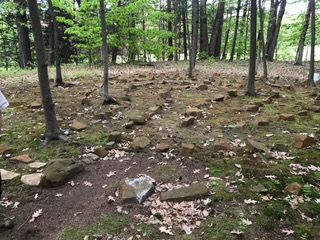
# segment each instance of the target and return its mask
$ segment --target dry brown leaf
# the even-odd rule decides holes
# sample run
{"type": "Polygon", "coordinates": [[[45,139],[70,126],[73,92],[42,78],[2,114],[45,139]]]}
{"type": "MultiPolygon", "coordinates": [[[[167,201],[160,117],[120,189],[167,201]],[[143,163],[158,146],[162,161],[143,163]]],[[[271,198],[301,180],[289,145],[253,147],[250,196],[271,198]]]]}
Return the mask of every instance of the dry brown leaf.
{"type": "Polygon", "coordinates": [[[42,215],[43,211],[42,209],[39,209],[35,211],[32,215],[28,222],[29,223],[34,222],[36,218],[40,217],[42,215]]]}

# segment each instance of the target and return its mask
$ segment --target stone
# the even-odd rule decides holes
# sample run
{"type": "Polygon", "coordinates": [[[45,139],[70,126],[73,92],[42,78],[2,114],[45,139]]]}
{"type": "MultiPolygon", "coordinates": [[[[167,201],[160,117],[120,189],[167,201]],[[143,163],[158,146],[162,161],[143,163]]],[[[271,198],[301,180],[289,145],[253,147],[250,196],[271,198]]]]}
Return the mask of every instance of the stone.
{"type": "Polygon", "coordinates": [[[304,134],[299,134],[295,136],[294,143],[294,147],[299,149],[301,148],[305,148],[309,146],[310,146],[315,143],[315,139],[312,137],[308,135],[304,134]]]}
{"type": "Polygon", "coordinates": [[[291,114],[280,114],[279,116],[279,120],[292,121],[296,120],[295,119],[295,115],[291,114]]]}
{"type": "Polygon", "coordinates": [[[33,162],[33,161],[28,154],[25,154],[16,156],[10,158],[11,161],[17,161],[25,163],[28,163],[33,162]]]}
{"type": "Polygon", "coordinates": [[[105,157],[108,153],[108,151],[104,148],[100,146],[98,146],[94,148],[94,153],[100,158],[101,158],[105,157]]]}
{"type": "Polygon", "coordinates": [[[215,94],[212,99],[212,101],[214,101],[219,102],[224,100],[225,99],[225,95],[221,94],[215,94]]]}
{"type": "Polygon", "coordinates": [[[314,100],[314,105],[316,106],[320,106],[320,100],[314,100]]]}
{"type": "Polygon", "coordinates": [[[181,152],[184,156],[185,155],[192,154],[193,153],[195,148],[194,144],[188,143],[190,144],[183,143],[182,145],[181,152]]]}
{"type": "Polygon", "coordinates": [[[84,105],[91,105],[91,100],[89,98],[85,97],[86,98],[81,99],[81,104],[84,105]]]}
{"type": "Polygon", "coordinates": [[[76,131],[80,131],[88,127],[87,126],[87,125],[83,123],[76,120],[74,120],[71,125],[71,129],[76,131]]]}
{"type": "Polygon", "coordinates": [[[273,100],[271,96],[269,97],[268,98],[263,100],[262,102],[265,104],[270,104],[274,101],[273,100]]]}
{"type": "Polygon", "coordinates": [[[13,149],[9,146],[5,144],[0,144],[0,154],[9,154],[13,152],[13,149]]]}
{"type": "Polygon", "coordinates": [[[255,105],[246,105],[243,107],[246,111],[251,112],[255,112],[259,111],[259,106],[255,105]]]}
{"type": "Polygon", "coordinates": [[[269,152],[269,151],[266,145],[265,144],[251,139],[247,139],[247,142],[246,147],[248,150],[248,151],[252,153],[257,152],[269,152]]]}
{"type": "Polygon", "coordinates": [[[146,175],[144,175],[137,178],[128,178],[121,182],[120,185],[119,189],[122,203],[142,203],[146,199],[153,193],[154,189],[154,180],[150,177],[146,175]]]}
{"type": "Polygon", "coordinates": [[[93,117],[93,119],[98,120],[105,120],[106,118],[104,113],[96,113],[93,117]]]}
{"type": "Polygon", "coordinates": [[[227,90],[228,96],[233,97],[237,97],[238,95],[238,94],[237,90],[233,89],[232,89],[228,91],[227,90]]]}
{"type": "Polygon", "coordinates": [[[271,94],[271,98],[280,98],[281,96],[280,97],[280,92],[278,91],[273,91],[271,94]]]}
{"type": "Polygon", "coordinates": [[[111,132],[109,135],[108,141],[109,140],[111,142],[120,143],[123,138],[121,132],[115,131],[116,132],[111,132]]]}
{"type": "Polygon", "coordinates": [[[315,112],[320,112],[320,106],[317,106],[313,105],[315,106],[310,106],[309,109],[310,111],[315,112]]]}
{"type": "Polygon", "coordinates": [[[161,91],[159,94],[161,98],[165,99],[170,98],[172,98],[171,92],[169,91],[161,91]]]}
{"type": "Polygon", "coordinates": [[[209,191],[205,183],[194,183],[196,184],[192,184],[189,186],[171,190],[166,192],[162,192],[160,195],[160,201],[173,201],[177,202],[186,201],[192,201],[205,196],[209,194],[209,191]]]}
{"type": "Polygon", "coordinates": [[[298,112],[297,115],[300,116],[305,117],[309,116],[309,114],[307,110],[302,110],[298,112]]]}
{"type": "Polygon", "coordinates": [[[13,172],[14,171],[8,171],[4,169],[0,169],[1,175],[2,180],[11,180],[21,175],[21,174],[13,172]]]}
{"type": "Polygon", "coordinates": [[[27,165],[31,168],[35,169],[39,169],[47,165],[47,163],[41,162],[31,162],[33,163],[30,163],[27,165]]]}
{"type": "Polygon", "coordinates": [[[286,194],[290,194],[297,195],[297,196],[301,194],[301,190],[302,188],[300,184],[296,182],[294,182],[289,184],[285,187],[284,191],[286,194]]]}
{"type": "Polygon", "coordinates": [[[269,126],[269,121],[265,120],[261,120],[257,122],[257,125],[260,126],[269,126]]]}
{"type": "Polygon", "coordinates": [[[144,125],[146,124],[146,120],[144,116],[135,116],[129,119],[129,120],[133,122],[134,124],[139,125],[144,125]]]}
{"type": "Polygon", "coordinates": [[[30,108],[34,108],[33,109],[37,108],[41,108],[42,106],[41,102],[37,100],[35,101],[30,104],[30,108]]]}
{"type": "Polygon", "coordinates": [[[129,122],[124,124],[123,127],[126,129],[133,129],[135,125],[133,121],[131,121],[129,122]]]}
{"type": "Polygon", "coordinates": [[[156,144],[156,149],[161,152],[165,152],[169,150],[169,144],[167,143],[160,143],[156,144]]]}
{"type": "Polygon", "coordinates": [[[99,156],[95,155],[97,154],[92,153],[88,153],[86,156],[90,159],[94,161],[96,161],[100,159],[99,156]]]}
{"type": "Polygon", "coordinates": [[[84,170],[84,166],[83,164],[72,159],[53,159],[55,160],[50,160],[47,167],[43,173],[44,175],[41,181],[41,185],[44,187],[55,187],[60,186],[64,184],[69,180],[73,178],[76,175],[84,170]]]}
{"type": "Polygon", "coordinates": [[[22,176],[20,180],[21,180],[21,182],[27,185],[32,186],[39,186],[41,184],[41,180],[43,176],[43,174],[41,173],[35,173],[31,174],[27,174],[22,176]]]}
{"type": "Polygon", "coordinates": [[[203,91],[208,90],[208,85],[204,84],[202,84],[198,86],[197,85],[196,90],[198,90],[203,91]]]}
{"type": "Polygon", "coordinates": [[[160,114],[162,110],[162,107],[160,106],[153,106],[148,109],[148,110],[152,115],[156,114],[160,114]]]}
{"type": "Polygon", "coordinates": [[[284,144],[276,143],[275,145],[274,143],[271,149],[271,151],[287,152],[289,151],[289,150],[288,146],[284,144]]]}
{"type": "Polygon", "coordinates": [[[143,137],[139,137],[135,138],[131,144],[134,149],[142,149],[146,147],[150,144],[150,140],[146,137],[142,136],[143,137]]]}
{"type": "Polygon", "coordinates": [[[246,122],[245,121],[241,121],[239,122],[235,125],[237,129],[238,128],[242,128],[246,126],[246,122]]]}
{"type": "Polygon", "coordinates": [[[189,117],[188,117],[184,119],[183,120],[181,124],[181,127],[187,127],[193,125],[194,121],[195,121],[195,117],[191,116],[189,117]]]}
{"type": "Polygon", "coordinates": [[[233,149],[232,145],[229,145],[231,144],[224,142],[220,142],[222,143],[215,143],[213,146],[214,150],[217,151],[232,151],[233,149]]]}
{"type": "Polygon", "coordinates": [[[251,191],[258,193],[260,193],[267,192],[268,190],[263,184],[259,184],[254,186],[251,188],[251,191]]]}
{"type": "Polygon", "coordinates": [[[191,116],[197,117],[200,118],[203,116],[202,110],[197,108],[188,108],[185,113],[186,115],[191,116]]]}

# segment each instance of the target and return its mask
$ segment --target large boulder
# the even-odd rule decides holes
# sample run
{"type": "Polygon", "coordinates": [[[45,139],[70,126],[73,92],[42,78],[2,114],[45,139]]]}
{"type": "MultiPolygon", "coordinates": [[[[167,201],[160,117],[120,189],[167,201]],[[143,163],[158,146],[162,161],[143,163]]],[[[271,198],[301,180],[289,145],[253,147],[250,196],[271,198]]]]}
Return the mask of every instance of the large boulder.
{"type": "Polygon", "coordinates": [[[48,164],[47,168],[45,169],[43,177],[41,181],[41,185],[44,187],[55,187],[60,186],[64,184],[69,180],[79,173],[84,170],[84,166],[83,164],[72,159],[54,159],[56,160],[51,160],[48,164]]]}

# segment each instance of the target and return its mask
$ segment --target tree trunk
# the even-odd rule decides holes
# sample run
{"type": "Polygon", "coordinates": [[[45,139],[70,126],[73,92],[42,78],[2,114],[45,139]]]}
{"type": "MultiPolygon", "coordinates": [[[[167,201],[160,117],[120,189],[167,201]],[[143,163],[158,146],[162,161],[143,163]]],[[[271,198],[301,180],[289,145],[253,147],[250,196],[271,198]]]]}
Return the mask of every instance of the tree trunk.
{"type": "Polygon", "coordinates": [[[48,0],[49,10],[49,11],[53,25],[54,35],[54,53],[55,59],[56,77],[55,82],[57,86],[62,86],[63,84],[61,69],[60,56],[60,47],[59,40],[58,25],[56,19],[55,13],[53,8],[52,1],[50,0],[48,0]]]}
{"type": "Polygon", "coordinates": [[[310,19],[311,11],[311,7],[310,2],[309,0],[304,22],[304,23],[300,37],[298,47],[296,54],[295,61],[294,65],[302,65],[303,52],[304,48],[305,41],[310,19]]]}
{"type": "Polygon", "coordinates": [[[32,58],[31,55],[31,51],[29,35],[29,30],[27,26],[26,6],[26,2],[23,0],[15,0],[18,6],[17,9],[16,20],[18,36],[19,48],[19,56],[20,54],[19,67],[23,69],[31,65],[32,58]]]}
{"type": "Polygon", "coordinates": [[[267,63],[266,58],[266,54],[264,38],[264,29],[263,25],[264,19],[263,20],[264,13],[262,12],[264,12],[262,8],[261,0],[259,0],[259,5],[260,23],[260,41],[262,53],[263,69],[264,76],[264,80],[265,82],[268,78],[267,63]]]}
{"type": "Polygon", "coordinates": [[[225,40],[224,47],[221,59],[225,59],[226,58],[226,54],[227,48],[229,37],[230,29],[232,17],[232,10],[229,6],[229,8],[227,12],[227,16],[229,11],[230,13],[230,15],[227,28],[225,35],[225,40]]]}
{"type": "Polygon", "coordinates": [[[310,60],[310,64],[308,80],[308,85],[311,86],[315,86],[314,77],[314,71],[315,67],[314,66],[315,48],[315,26],[316,19],[315,12],[315,0],[309,0],[309,4],[311,5],[311,41],[310,60]]]}
{"type": "Polygon", "coordinates": [[[104,0],[100,0],[100,14],[102,33],[101,31],[102,41],[102,52],[103,70],[104,70],[103,75],[103,93],[106,100],[109,96],[108,81],[108,55],[107,36],[106,20],[105,15],[105,9],[104,0]]]}
{"type": "MultiPolygon", "coordinates": [[[[168,61],[173,61],[173,52],[172,54],[171,50],[173,46],[173,40],[172,36],[169,36],[168,39],[168,45],[170,49],[170,52],[168,57],[168,61]]],[[[171,3],[171,0],[167,0],[167,11],[170,15],[172,11],[171,3]]],[[[172,32],[172,22],[170,18],[168,21],[168,30],[171,34],[172,32]]]]}
{"type": "Polygon", "coordinates": [[[207,0],[200,0],[200,53],[199,55],[201,59],[206,59],[208,55],[209,45],[208,37],[207,20],[207,13],[206,8],[207,0]]]}
{"type": "Polygon", "coordinates": [[[61,132],[59,128],[57,123],[54,105],[51,94],[48,77],[48,71],[46,61],[46,57],[44,43],[42,33],[41,25],[37,3],[37,0],[28,0],[29,11],[33,30],[35,45],[36,54],[37,62],[38,76],[44,113],[46,129],[45,137],[51,139],[56,139],[61,137],[61,132]]]}
{"type": "Polygon", "coordinates": [[[257,7],[256,0],[252,0],[251,3],[251,8],[250,6],[251,12],[250,31],[250,54],[249,69],[249,73],[247,86],[247,90],[246,94],[250,96],[256,95],[255,94],[255,71],[256,65],[255,67],[256,61],[256,36],[257,16],[257,7]]]}
{"type": "Polygon", "coordinates": [[[236,19],[234,31],[233,41],[232,43],[232,47],[230,55],[230,57],[229,61],[233,61],[234,56],[235,52],[235,48],[237,40],[237,36],[239,24],[239,20],[241,5],[241,0],[238,0],[237,4],[236,19]]]}
{"type": "Polygon", "coordinates": [[[192,0],[192,42],[190,52],[190,57],[189,62],[190,60],[189,72],[188,77],[191,78],[192,76],[192,72],[195,67],[196,58],[197,54],[198,37],[199,19],[199,1],[197,0],[192,0]]]}
{"type": "Polygon", "coordinates": [[[188,42],[187,37],[188,33],[187,26],[187,10],[188,12],[187,1],[185,0],[183,2],[182,10],[183,8],[182,15],[183,32],[183,42],[184,56],[184,60],[187,60],[188,58],[188,42]]]}
{"type": "Polygon", "coordinates": [[[209,51],[209,56],[215,56],[213,57],[218,58],[220,57],[221,47],[221,38],[222,34],[223,20],[225,4],[225,0],[219,0],[217,11],[213,26],[210,40],[209,51]]]}

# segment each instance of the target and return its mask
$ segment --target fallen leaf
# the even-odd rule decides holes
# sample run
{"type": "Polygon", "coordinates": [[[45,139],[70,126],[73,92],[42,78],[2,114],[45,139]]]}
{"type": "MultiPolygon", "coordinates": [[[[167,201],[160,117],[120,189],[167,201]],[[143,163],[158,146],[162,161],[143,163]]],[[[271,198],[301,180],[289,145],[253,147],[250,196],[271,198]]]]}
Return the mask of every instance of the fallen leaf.
{"type": "Polygon", "coordinates": [[[168,229],[164,226],[163,226],[159,228],[160,232],[161,233],[165,233],[169,235],[173,235],[173,233],[168,229]]]}
{"type": "Polygon", "coordinates": [[[251,221],[248,219],[242,219],[242,223],[246,225],[247,226],[248,226],[252,225],[252,221],[251,221]]]}
{"type": "Polygon", "coordinates": [[[64,195],[60,193],[59,193],[54,196],[58,197],[62,197],[64,195]]]}
{"type": "Polygon", "coordinates": [[[281,233],[282,233],[286,235],[287,236],[291,235],[295,232],[293,230],[283,229],[282,228],[281,233]]]}
{"type": "Polygon", "coordinates": [[[250,199],[248,199],[243,201],[247,204],[256,204],[258,201],[250,199]]]}
{"type": "Polygon", "coordinates": [[[84,181],[83,184],[85,186],[91,187],[92,185],[93,184],[87,181],[84,181]]]}
{"type": "Polygon", "coordinates": [[[42,215],[43,211],[42,209],[39,209],[33,213],[29,221],[27,222],[29,223],[34,222],[36,218],[40,217],[42,215]]]}
{"type": "Polygon", "coordinates": [[[116,175],[116,171],[111,171],[105,176],[110,177],[116,175]]]}
{"type": "Polygon", "coordinates": [[[238,230],[233,230],[229,233],[237,235],[242,235],[244,232],[241,231],[237,229],[238,230]]]}

